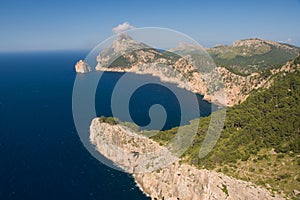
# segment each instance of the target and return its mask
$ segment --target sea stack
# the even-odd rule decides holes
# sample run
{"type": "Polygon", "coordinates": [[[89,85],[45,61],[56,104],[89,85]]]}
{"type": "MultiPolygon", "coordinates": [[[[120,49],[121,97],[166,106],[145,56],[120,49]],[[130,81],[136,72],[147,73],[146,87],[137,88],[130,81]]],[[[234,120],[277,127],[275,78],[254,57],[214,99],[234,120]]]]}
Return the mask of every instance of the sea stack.
{"type": "Polygon", "coordinates": [[[91,68],[87,63],[82,60],[80,60],[76,63],[75,68],[76,72],[79,73],[87,73],[91,72],[91,68]]]}

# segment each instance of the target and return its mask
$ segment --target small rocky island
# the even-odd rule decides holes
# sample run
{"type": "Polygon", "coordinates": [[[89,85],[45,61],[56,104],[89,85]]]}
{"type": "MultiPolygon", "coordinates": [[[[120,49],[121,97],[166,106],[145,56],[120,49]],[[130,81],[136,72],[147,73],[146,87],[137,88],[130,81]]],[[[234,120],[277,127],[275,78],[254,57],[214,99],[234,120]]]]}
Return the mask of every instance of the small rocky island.
{"type": "Polygon", "coordinates": [[[186,163],[181,163],[179,159],[172,155],[167,149],[151,139],[135,132],[131,130],[127,127],[117,123],[111,124],[104,122],[99,118],[95,118],[92,122],[90,128],[90,141],[95,145],[97,150],[104,156],[112,161],[125,171],[133,175],[137,184],[144,193],[152,199],[191,199],[195,200],[243,199],[284,199],[279,196],[272,196],[268,190],[248,182],[236,179],[214,171],[209,171],[205,169],[198,169],[186,163]]]}
{"type": "Polygon", "coordinates": [[[91,68],[85,61],[81,60],[80,60],[76,63],[75,68],[76,72],[79,73],[87,73],[91,72],[91,68]]]}

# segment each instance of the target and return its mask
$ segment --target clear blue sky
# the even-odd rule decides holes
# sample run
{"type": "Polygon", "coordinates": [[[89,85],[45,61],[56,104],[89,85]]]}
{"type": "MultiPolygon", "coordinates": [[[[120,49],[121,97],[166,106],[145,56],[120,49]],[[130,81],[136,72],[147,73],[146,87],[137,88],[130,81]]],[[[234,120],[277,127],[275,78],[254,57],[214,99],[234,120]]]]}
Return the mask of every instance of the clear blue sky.
{"type": "Polygon", "coordinates": [[[170,28],[187,34],[205,46],[213,46],[220,43],[231,44],[234,40],[255,37],[279,41],[283,41],[300,46],[300,0],[252,0],[246,1],[212,0],[200,1],[184,0],[180,1],[172,0],[151,1],[141,0],[105,1],[97,0],[84,0],[80,1],[64,0],[39,1],[27,0],[22,1],[12,0],[0,0],[0,51],[46,50],[51,49],[90,49],[106,38],[112,35],[111,29],[117,25],[126,21],[137,27],[147,27],[152,26],[170,28]]]}

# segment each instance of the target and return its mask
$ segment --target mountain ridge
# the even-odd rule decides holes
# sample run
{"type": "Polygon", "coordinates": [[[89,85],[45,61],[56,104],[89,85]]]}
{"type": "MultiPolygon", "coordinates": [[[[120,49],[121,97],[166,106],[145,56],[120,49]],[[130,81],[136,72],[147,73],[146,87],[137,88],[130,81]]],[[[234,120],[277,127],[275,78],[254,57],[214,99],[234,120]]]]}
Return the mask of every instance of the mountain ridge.
{"type": "Polygon", "coordinates": [[[257,38],[249,38],[251,39],[246,39],[234,41],[231,46],[227,45],[221,45],[212,48],[206,49],[215,61],[217,65],[225,66],[228,70],[239,73],[244,75],[248,75],[254,72],[259,72],[263,70],[277,68],[282,66],[289,60],[296,58],[300,51],[300,48],[289,44],[275,42],[270,40],[265,40],[257,38]]]}

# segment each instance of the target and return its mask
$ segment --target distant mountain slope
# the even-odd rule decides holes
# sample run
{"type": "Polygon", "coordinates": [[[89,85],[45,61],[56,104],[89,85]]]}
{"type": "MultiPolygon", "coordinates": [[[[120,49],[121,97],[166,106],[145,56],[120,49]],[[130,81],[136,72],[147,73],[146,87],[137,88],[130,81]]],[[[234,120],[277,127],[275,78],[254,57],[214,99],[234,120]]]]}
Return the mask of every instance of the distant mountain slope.
{"type": "Polygon", "coordinates": [[[241,74],[248,74],[261,71],[267,69],[279,67],[286,63],[289,60],[293,59],[297,56],[300,51],[300,48],[291,45],[255,38],[253,39],[247,39],[243,40],[235,41],[232,46],[223,45],[219,45],[213,48],[208,49],[209,53],[217,64],[224,66],[231,71],[241,74]]]}

